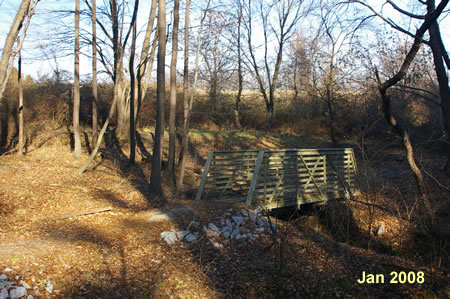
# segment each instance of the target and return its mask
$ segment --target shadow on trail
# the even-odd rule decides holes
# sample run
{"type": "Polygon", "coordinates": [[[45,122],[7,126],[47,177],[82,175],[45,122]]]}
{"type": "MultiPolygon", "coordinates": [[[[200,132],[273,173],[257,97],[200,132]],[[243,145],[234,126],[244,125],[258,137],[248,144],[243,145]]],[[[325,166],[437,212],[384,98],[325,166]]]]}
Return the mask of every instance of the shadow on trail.
{"type": "MultiPolygon", "coordinates": [[[[114,130],[108,129],[104,137],[105,147],[99,151],[103,161],[94,167],[94,171],[101,164],[105,164],[104,161],[109,161],[113,164],[114,170],[118,171],[119,175],[129,181],[132,186],[140,193],[144,196],[148,204],[148,208],[153,207],[161,207],[167,203],[166,199],[162,198],[157,198],[157,200],[151,196],[150,192],[149,177],[147,177],[146,173],[150,174],[150,170],[142,167],[148,162],[145,158],[141,166],[137,161],[134,165],[130,165],[128,157],[123,152],[114,130]]],[[[117,198],[114,194],[110,194],[104,190],[96,190],[95,193],[103,198],[105,198],[115,206],[129,208],[125,202],[117,198]]],[[[138,146],[141,152],[147,157],[151,157],[143,144],[139,134],[137,134],[138,146]]]]}
{"type": "Polygon", "coordinates": [[[89,252],[89,255],[97,261],[95,265],[91,263],[89,259],[80,259],[79,263],[70,266],[78,270],[77,279],[59,290],[58,296],[64,297],[115,298],[134,298],[153,297],[158,285],[163,281],[164,265],[158,264],[152,264],[150,257],[140,252],[139,248],[132,248],[124,239],[116,237],[112,232],[90,227],[81,223],[72,223],[68,228],[57,224],[46,226],[48,236],[55,240],[66,243],[65,248],[76,247],[82,252],[89,252]],[[143,284],[143,275],[147,278],[143,284]],[[137,256],[140,262],[136,263],[137,256]]]}

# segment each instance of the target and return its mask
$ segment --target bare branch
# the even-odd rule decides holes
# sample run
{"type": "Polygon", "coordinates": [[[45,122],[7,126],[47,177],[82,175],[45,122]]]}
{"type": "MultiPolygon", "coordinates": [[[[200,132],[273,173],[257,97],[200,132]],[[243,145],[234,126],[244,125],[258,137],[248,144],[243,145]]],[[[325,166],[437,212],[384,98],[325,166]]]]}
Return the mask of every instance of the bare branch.
{"type": "Polygon", "coordinates": [[[448,4],[449,0],[443,0],[438,6],[434,12],[428,15],[424,22],[417,31],[415,35],[416,37],[413,44],[404,61],[399,71],[391,78],[387,81],[380,85],[380,91],[386,91],[390,87],[394,85],[402,79],[405,75],[417,52],[420,48],[420,46],[423,41],[423,36],[428,29],[437,19],[440,15],[447,4],[448,4]]]}
{"type": "MultiPolygon", "coordinates": [[[[113,39],[108,32],[106,28],[101,21],[97,18],[96,21],[98,25],[99,25],[103,32],[112,43],[113,41],[113,39]]],[[[85,0],[85,3],[91,11],[92,13],[92,8],[88,1],[89,0],[85,0]]]]}
{"type": "MultiPolygon", "coordinates": [[[[357,0],[352,0],[351,2],[360,4],[367,8],[375,15],[385,22],[394,29],[406,34],[413,38],[416,38],[416,35],[396,24],[392,19],[384,17],[383,15],[378,12],[371,6],[361,1],[357,0]]],[[[428,41],[423,40],[423,38],[421,38],[423,43],[428,44],[428,41]]]]}
{"type": "Polygon", "coordinates": [[[393,1],[389,0],[385,1],[390,4],[394,9],[403,14],[409,17],[417,19],[425,19],[425,16],[423,15],[418,15],[414,14],[402,9],[396,5],[393,1]]]}
{"type": "MultiPolygon", "coordinates": [[[[431,95],[436,97],[430,97],[415,91],[414,90],[416,88],[414,88],[407,86],[400,85],[399,87],[394,87],[393,89],[399,91],[414,95],[419,97],[426,101],[427,101],[435,105],[440,106],[440,103],[435,100],[437,97],[435,94],[430,92],[431,95]],[[402,89],[400,87],[403,87],[407,89],[402,89]],[[411,89],[413,89],[412,90],[408,90],[411,89]]],[[[427,92],[429,92],[425,90],[419,89],[420,91],[427,92]]]]}

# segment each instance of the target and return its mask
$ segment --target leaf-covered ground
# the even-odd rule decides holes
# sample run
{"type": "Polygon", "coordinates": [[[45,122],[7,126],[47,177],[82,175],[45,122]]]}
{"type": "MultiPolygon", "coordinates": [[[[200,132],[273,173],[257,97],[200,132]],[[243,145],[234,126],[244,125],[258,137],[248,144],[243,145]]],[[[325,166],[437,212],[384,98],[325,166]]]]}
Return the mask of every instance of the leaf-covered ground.
{"type": "MultiPolygon", "coordinates": [[[[148,166],[149,134],[143,130],[138,164],[134,167],[126,167],[126,154],[112,141],[84,175],[77,175],[76,171],[87,158],[87,152],[78,162],[73,159],[63,133],[49,133],[38,146],[32,146],[24,157],[6,155],[0,156],[0,273],[7,267],[13,269],[12,278],[17,275],[31,285],[39,287],[39,293],[29,290],[34,297],[96,297],[107,298],[178,297],[183,298],[260,297],[449,297],[450,278],[444,267],[436,270],[420,258],[399,253],[414,242],[406,232],[405,218],[400,216],[390,204],[387,197],[380,196],[374,207],[373,228],[383,223],[387,231],[379,238],[368,232],[368,211],[367,198],[362,197],[350,202],[335,203],[322,209],[321,216],[309,210],[289,221],[290,211],[271,220],[278,222],[278,233],[247,242],[234,241],[220,249],[207,245],[207,238],[203,235],[196,244],[178,242],[171,246],[160,239],[160,233],[172,229],[185,230],[193,220],[206,224],[217,221],[230,207],[239,212],[242,206],[226,202],[197,202],[187,197],[180,199],[169,196],[172,187],[165,185],[166,198],[152,198],[148,191],[149,170],[148,166]],[[390,284],[393,272],[424,272],[424,282],[390,284]],[[377,284],[357,284],[362,272],[385,275],[385,282],[377,284]],[[168,220],[151,221],[151,214],[171,212],[176,216],[168,220]],[[52,294],[45,291],[45,284],[49,279],[54,287],[52,294]],[[366,250],[369,239],[371,250],[366,250]]],[[[295,146],[296,139],[252,134],[198,132],[193,136],[188,171],[188,185],[195,189],[208,150],[214,148],[270,148],[295,146]]],[[[318,146],[317,141],[303,138],[302,142],[310,147],[318,146]]]]}

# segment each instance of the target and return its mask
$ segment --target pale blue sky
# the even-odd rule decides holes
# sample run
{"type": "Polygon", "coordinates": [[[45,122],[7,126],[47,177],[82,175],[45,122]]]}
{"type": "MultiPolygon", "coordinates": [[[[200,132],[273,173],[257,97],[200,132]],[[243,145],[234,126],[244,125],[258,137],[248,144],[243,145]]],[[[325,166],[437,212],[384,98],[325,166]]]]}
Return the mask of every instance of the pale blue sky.
{"type": "MultiPolygon", "coordinates": [[[[56,15],[50,12],[57,9],[74,9],[74,0],[40,0],[36,14],[33,18],[24,48],[24,72],[31,75],[36,79],[43,75],[51,73],[55,65],[53,59],[47,60],[43,54],[45,52],[39,49],[39,45],[46,42],[49,30],[61,30],[54,24],[61,24],[61,21],[71,27],[73,23],[73,16],[57,20],[57,22],[51,18],[56,15]]],[[[0,47],[3,45],[5,36],[13,19],[21,0],[0,0],[0,47]]],[[[149,1],[141,1],[140,6],[140,12],[138,20],[138,28],[143,28],[147,19],[149,10],[149,1]]],[[[445,43],[449,48],[450,34],[450,18],[447,14],[441,21],[441,30],[445,43]]],[[[73,72],[73,57],[69,56],[64,58],[58,59],[58,67],[69,72],[73,72]]],[[[85,75],[90,73],[91,62],[87,57],[81,56],[81,72],[85,75]]],[[[396,21],[401,21],[401,17],[398,13],[392,12],[388,5],[385,5],[383,12],[396,21]]],[[[402,8],[407,9],[412,2],[404,0],[396,1],[402,8]]],[[[194,12],[191,18],[194,27],[199,18],[194,12]]],[[[183,19],[184,11],[181,11],[180,27],[183,28],[183,19]]],[[[413,23],[403,22],[410,29],[415,27],[413,23]]],[[[58,55],[65,52],[60,49],[56,48],[55,51],[58,55]]],[[[373,0],[371,3],[376,6],[382,2],[373,0]]],[[[51,54],[47,53],[47,57],[51,58],[51,54]]],[[[184,1],[182,1],[182,8],[184,8],[184,1]]],[[[167,16],[167,20],[170,21],[170,16],[167,16]]],[[[87,49],[88,53],[92,50],[87,49]]],[[[99,3],[103,0],[97,0],[99,3]]],[[[170,44],[167,49],[170,50],[170,44]]],[[[197,1],[197,5],[200,5],[197,1]]]]}

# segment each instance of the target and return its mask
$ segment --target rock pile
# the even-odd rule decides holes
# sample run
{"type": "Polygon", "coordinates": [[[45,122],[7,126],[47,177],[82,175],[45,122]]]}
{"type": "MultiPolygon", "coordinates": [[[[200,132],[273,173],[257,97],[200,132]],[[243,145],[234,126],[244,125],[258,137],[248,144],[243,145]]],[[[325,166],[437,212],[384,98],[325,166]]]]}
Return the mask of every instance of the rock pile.
{"type": "MultiPolygon", "coordinates": [[[[40,291],[38,286],[31,287],[28,283],[21,279],[19,275],[13,276],[13,269],[9,268],[5,268],[3,274],[0,274],[0,299],[4,299],[9,298],[14,299],[19,298],[34,299],[33,295],[28,293],[32,293],[38,296],[42,295],[40,291]]],[[[50,294],[53,290],[53,286],[50,280],[45,280],[45,291],[50,294]]]]}
{"type": "Polygon", "coordinates": [[[196,242],[201,234],[204,234],[208,240],[206,244],[219,248],[229,244],[231,240],[252,241],[258,239],[263,233],[271,233],[277,230],[276,223],[267,221],[260,208],[252,209],[243,209],[240,211],[235,211],[231,208],[226,211],[224,216],[219,217],[216,223],[210,222],[200,230],[200,222],[192,221],[188,229],[183,231],[167,231],[161,233],[161,239],[165,240],[167,244],[172,245],[179,241],[190,243],[196,242]]]}
{"type": "Polygon", "coordinates": [[[167,244],[171,245],[175,244],[178,240],[188,242],[186,243],[191,243],[196,241],[200,233],[196,232],[192,232],[188,230],[182,231],[176,231],[173,229],[170,231],[166,231],[161,233],[160,235],[161,239],[165,240],[167,244]]]}
{"type": "Polygon", "coordinates": [[[13,299],[18,298],[22,298],[33,299],[34,297],[28,294],[31,290],[34,294],[39,295],[40,294],[38,286],[32,287],[24,280],[20,280],[20,276],[16,275],[14,280],[10,275],[13,270],[10,268],[5,268],[3,274],[0,274],[0,299],[12,298],[13,299]]]}

